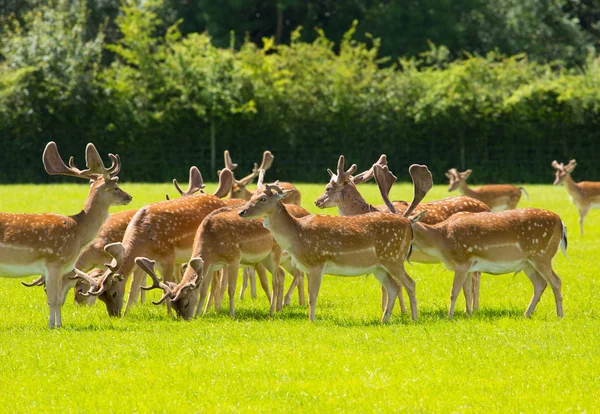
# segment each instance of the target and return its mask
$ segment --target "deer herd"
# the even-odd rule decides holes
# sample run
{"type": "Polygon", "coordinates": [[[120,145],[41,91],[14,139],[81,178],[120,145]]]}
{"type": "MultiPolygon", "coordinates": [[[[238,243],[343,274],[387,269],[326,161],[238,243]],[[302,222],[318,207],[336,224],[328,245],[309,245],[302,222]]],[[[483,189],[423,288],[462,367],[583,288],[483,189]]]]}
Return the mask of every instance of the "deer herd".
{"type": "MultiPolygon", "coordinates": [[[[431,173],[425,165],[412,164],[409,169],[414,191],[412,202],[389,201],[389,193],[396,179],[388,167],[385,154],[367,170],[359,174],[355,163],[346,169],[344,156],[340,156],[336,171],[328,170],[330,180],[314,204],[321,209],[337,207],[339,215],[313,215],[301,207],[301,193],[293,184],[280,182],[265,183],[265,173],[271,166],[275,157],[266,150],[260,165],[255,164],[250,174],[238,180],[234,174],[237,166],[225,150],[225,168],[219,171],[219,185],[214,194],[206,194],[199,169],[191,167],[187,191],[173,181],[181,197],[159,201],[138,209],[109,214],[110,205],[127,205],[133,198],[118,187],[121,159],[110,153],[111,167],[106,167],[93,143],[86,146],[86,170],[77,169],[72,156],[66,166],[54,142],[47,143],[42,162],[48,174],[80,177],[90,181],[90,190],[81,212],[75,215],[0,213],[0,275],[8,277],[42,276],[24,286],[45,286],[50,313],[49,327],[61,327],[61,308],[73,287],[77,303],[90,305],[100,298],[111,316],[125,315],[138,300],[144,300],[145,290],[160,289],[163,295],[155,304],[166,304],[167,311],[187,320],[203,314],[212,306],[218,309],[227,290],[230,316],[235,318],[235,295],[239,267],[244,269],[242,296],[249,282],[254,297],[256,273],[269,301],[271,316],[290,303],[292,293],[298,288],[300,305],[304,305],[304,277],[308,286],[309,319],[314,320],[323,274],[346,276],[374,275],[382,287],[382,322],[388,322],[397,299],[404,312],[403,289],[409,297],[410,316],[416,321],[418,313],[416,283],[407,273],[405,262],[440,263],[454,273],[448,315],[452,318],[459,294],[463,290],[468,315],[479,308],[480,273],[500,274],[524,271],[535,291],[524,316],[530,317],[548,284],[554,294],[557,316],[563,317],[561,280],[552,267],[552,260],[560,248],[566,256],[567,240],[566,227],[556,213],[534,208],[515,209],[525,189],[509,185],[487,185],[473,190],[465,183],[472,171],[448,170],[449,192],[458,189],[462,195],[421,203],[433,184],[431,173]],[[359,185],[374,179],[385,204],[374,206],[366,202],[359,190],[359,185]],[[284,297],[284,273],[293,275],[290,289],[284,297]],[[255,191],[248,188],[256,177],[258,181],[255,191]],[[131,277],[125,308],[125,290],[131,277]],[[271,287],[265,272],[271,273],[271,287]],[[148,275],[152,283],[145,287],[148,275]]],[[[575,182],[570,176],[577,163],[573,159],[566,165],[553,161],[557,184],[564,183],[580,214],[580,232],[589,209],[600,206],[600,182],[575,182]]]]}

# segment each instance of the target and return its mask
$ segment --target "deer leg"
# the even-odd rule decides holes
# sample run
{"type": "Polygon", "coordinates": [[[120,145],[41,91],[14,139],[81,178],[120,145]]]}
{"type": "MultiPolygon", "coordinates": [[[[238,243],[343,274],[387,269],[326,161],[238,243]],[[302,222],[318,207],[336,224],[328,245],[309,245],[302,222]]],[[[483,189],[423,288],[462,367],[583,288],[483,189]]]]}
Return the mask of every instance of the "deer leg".
{"type": "Polygon", "coordinates": [[[531,300],[529,305],[526,310],[524,316],[529,318],[535,309],[541,297],[547,286],[546,280],[531,266],[526,266],[523,270],[532,283],[534,288],[534,293],[531,300]]]}
{"type": "Polygon", "coordinates": [[[270,254],[272,255],[265,259],[262,263],[271,274],[272,276],[272,289],[273,289],[271,302],[270,309],[270,316],[273,316],[277,308],[281,310],[282,304],[278,304],[278,298],[282,297],[283,295],[279,293],[279,290],[283,290],[283,275],[280,271],[279,264],[279,255],[270,254]]]}
{"type": "Polygon", "coordinates": [[[531,260],[530,262],[535,269],[550,286],[553,291],[555,299],[557,316],[561,318],[564,317],[562,301],[562,297],[561,288],[562,283],[560,277],[553,271],[552,266],[550,261],[543,260],[531,260]]]}
{"type": "Polygon", "coordinates": [[[255,268],[247,268],[248,273],[248,277],[250,284],[251,297],[254,299],[258,298],[257,297],[256,278],[256,272],[255,268]]]}
{"type": "MultiPolygon", "coordinates": [[[[210,291],[214,290],[214,285],[215,276],[211,277],[207,274],[202,280],[200,287],[200,294],[198,303],[196,311],[196,316],[200,316],[206,313],[209,303],[207,303],[207,308],[203,308],[206,298],[208,291],[209,286],[213,283],[213,289],[210,291]]],[[[213,272],[218,273],[219,272],[213,272]]]]}
{"type": "Polygon", "coordinates": [[[284,300],[283,305],[286,306],[290,305],[291,301],[291,298],[295,289],[300,281],[297,279],[296,270],[294,270],[294,274],[292,280],[292,281],[288,290],[286,293],[284,300]]]}
{"type": "Polygon", "coordinates": [[[220,289],[221,279],[222,275],[222,271],[221,270],[217,271],[213,271],[210,284],[210,294],[204,310],[205,314],[210,308],[210,307],[214,305],[217,293],[220,289]]]}
{"type": "Polygon", "coordinates": [[[237,281],[239,265],[239,262],[231,265],[227,268],[228,285],[229,307],[229,313],[231,318],[234,319],[235,317],[235,293],[237,281]]]}
{"type": "Polygon", "coordinates": [[[463,266],[456,266],[452,289],[451,288],[450,303],[450,308],[448,313],[448,317],[452,318],[454,313],[456,302],[461,289],[463,286],[468,273],[468,269],[470,268],[470,264],[463,266]]]}
{"type": "Polygon", "coordinates": [[[222,269],[221,274],[219,279],[220,283],[215,291],[214,299],[214,303],[215,311],[219,312],[221,307],[222,302],[225,292],[227,289],[228,282],[228,278],[226,274],[226,269],[222,269]]]}
{"type": "Polygon", "coordinates": [[[466,311],[467,315],[471,316],[472,315],[473,293],[473,282],[472,278],[470,274],[467,274],[467,276],[463,285],[463,289],[465,300],[466,307],[466,311]]]}
{"type": "Polygon", "coordinates": [[[307,273],[308,283],[309,305],[309,319],[314,322],[315,318],[317,300],[322,280],[322,267],[317,269],[312,269],[307,273]]]}
{"type": "Polygon", "coordinates": [[[294,279],[299,281],[297,283],[298,293],[299,305],[301,306],[305,306],[306,300],[305,302],[304,281],[304,274],[301,270],[296,269],[294,273],[294,279]]]}
{"type": "Polygon", "coordinates": [[[241,288],[240,292],[239,299],[242,300],[246,289],[247,289],[249,277],[248,271],[247,273],[248,268],[244,268],[243,271],[242,285],[241,288]]]}
{"type": "Polygon", "coordinates": [[[57,328],[61,326],[61,313],[62,297],[61,293],[62,275],[60,271],[60,267],[56,268],[52,267],[48,268],[45,281],[48,304],[50,309],[49,328],[57,328]]]}
{"type": "Polygon", "coordinates": [[[404,288],[408,294],[412,320],[416,321],[418,318],[418,314],[416,292],[416,284],[414,280],[407,274],[404,267],[404,263],[399,264],[390,264],[387,268],[388,273],[396,283],[404,288]]]}
{"type": "Polygon", "coordinates": [[[473,311],[476,311],[475,312],[479,310],[480,288],[481,272],[474,272],[471,274],[472,280],[473,303],[473,311]]]}
{"type": "Polygon", "coordinates": [[[581,209],[579,209],[579,213],[580,217],[579,221],[580,227],[580,234],[583,235],[584,235],[584,222],[585,218],[588,213],[590,209],[591,208],[586,206],[581,209]]]}
{"type": "Polygon", "coordinates": [[[130,286],[128,299],[125,310],[124,314],[127,315],[127,314],[131,308],[137,301],[140,291],[144,291],[140,289],[142,282],[146,280],[146,273],[140,268],[136,266],[133,272],[132,281],[130,286]]]}
{"type": "MultiPolygon", "coordinates": [[[[146,291],[142,289],[140,289],[140,293],[139,297],[140,301],[141,304],[145,303],[146,297],[146,291]]],[[[147,276],[145,273],[142,277],[142,284],[140,285],[147,285],[147,276]]]]}
{"type": "Polygon", "coordinates": [[[377,279],[381,284],[383,289],[386,291],[386,302],[384,311],[381,319],[381,323],[387,323],[391,316],[396,299],[399,290],[399,286],[388,274],[384,269],[376,269],[374,274],[377,279]]]}
{"type": "Polygon", "coordinates": [[[261,286],[266,295],[269,302],[270,303],[271,303],[272,297],[269,285],[269,283],[266,271],[267,271],[263,264],[257,264],[255,268],[255,269],[258,275],[261,286]]]}
{"type": "MultiPolygon", "coordinates": [[[[161,272],[164,282],[174,282],[174,274],[173,274],[175,266],[175,255],[165,260],[161,265],[161,272]]],[[[169,300],[165,301],[167,309],[167,314],[170,315],[172,314],[171,304],[169,300]]],[[[145,279],[146,277],[146,273],[143,273],[142,277],[145,279]]]]}

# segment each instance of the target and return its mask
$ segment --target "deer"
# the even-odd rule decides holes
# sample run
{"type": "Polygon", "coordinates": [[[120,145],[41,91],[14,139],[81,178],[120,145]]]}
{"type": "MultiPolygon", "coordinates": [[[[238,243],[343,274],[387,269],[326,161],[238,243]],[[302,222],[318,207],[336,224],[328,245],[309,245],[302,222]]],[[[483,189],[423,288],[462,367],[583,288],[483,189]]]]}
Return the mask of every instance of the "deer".
{"type": "Polygon", "coordinates": [[[389,321],[398,292],[398,285],[402,285],[408,293],[412,319],[417,320],[417,304],[414,280],[405,273],[404,262],[408,256],[412,240],[411,221],[419,219],[411,216],[414,210],[432,186],[432,177],[426,166],[413,164],[408,170],[413,180],[415,194],[410,206],[401,216],[382,212],[352,216],[311,215],[300,218],[293,217],[285,208],[282,202],[291,192],[280,187],[276,184],[268,184],[258,190],[242,208],[239,213],[244,219],[264,218],[265,225],[272,234],[276,242],[290,254],[295,265],[308,276],[309,307],[309,320],[314,321],[319,290],[324,273],[345,276],[356,276],[372,273],[388,292],[388,300],[381,319],[382,324],[389,321]]]}
{"type": "MultiPolygon", "coordinates": [[[[137,257],[136,262],[152,279],[154,283],[142,289],[163,289],[163,297],[156,304],[160,304],[168,298],[179,317],[188,320],[195,315],[201,315],[203,306],[211,279],[208,275],[224,268],[224,277],[227,281],[230,317],[235,318],[234,301],[239,265],[254,267],[260,263],[271,273],[273,291],[270,307],[270,316],[282,310],[283,284],[283,273],[279,267],[282,250],[266,227],[263,219],[245,220],[240,217],[239,209],[241,205],[237,204],[213,211],[204,220],[197,231],[192,254],[182,281],[177,285],[159,282],[154,271],[154,261],[144,257],[137,257]]],[[[292,217],[303,217],[309,215],[308,211],[296,205],[285,205],[285,209],[292,217]]],[[[260,171],[258,189],[263,188],[264,170],[260,171]]]]}
{"type": "MultiPolygon", "coordinates": [[[[132,218],[138,210],[127,210],[111,214],[102,226],[94,241],[83,250],[75,264],[77,269],[89,272],[92,278],[96,278],[104,273],[102,269],[106,260],[111,258],[110,254],[104,250],[107,245],[113,243],[122,241],[127,227],[132,218]]],[[[78,278],[76,279],[70,278],[71,274],[67,274],[63,276],[63,291],[66,293],[73,285],[75,303],[83,305],[94,305],[96,298],[94,295],[84,295],[91,287],[87,280],[78,278]]],[[[194,166],[190,168],[188,186],[187,190],[182,190],[176,179],[172,180],[176,190],[183,197],[197,193],[205,188],[201,174],[197,167],[194,166]]],[[[44,285],[44,279],[42,277],[31,283],[20,282],[25,286],[40,286],[44,285]]],[[[143,303],[145,291],[141,291],[141,300],[143,303]]]]}
{"type": "MultiPolygon", "coordinates": [[[[561,280],[552,267],[552,260],[560,248],[566,256],[567,244],[567,232],[566,227],[558,215],[549,211],[532,208],[525,208],[500,212],[458,213],[439,223],[431,225],[415,220],[412,224],[415,248],[437,258],[449,270],[455,272],[450,298],[449,318],[453,317],[457,298],[462,286],[471,279],[467,278],[469,272],[483,272],[493,274],[517,273],[523,270],[534,286],[534,294],[523,316],[530,318],[548,284],[554,292],[557,316],[561,318],[564,316],[562,303],[561,280]]],[[[391,179],[384,167],[375,166],[375,175],[380,187],[380,193],[391,212],[395,212],[395,208],[387,196],[391,179]]],[[[472,314],[470,293],[471,289],[465,289],[467,315],[472,314]]]]}
{"type": "MultiPolygon", "coordinates": [[[[249,200],[254,193],[246,187],[259,175],[260,170],[268,170],[272,165],[274,158],[273,154],[269,150],[263,152],[263,157],[260,166],[255,163],[252,172],[240,180],[234,179],[230,195],[231,199],[249,200]]],[[[289,305],[294,288],[298,286],[299,301],[301,305],[304,305],[303,274],[295,269],[289,260],[289,256],[283,253],[283,264],[286,270],[291,270],[293,277],[292,286],[286,295],[286,301],[289,305]]],[[[251,297],[256,299],[256,283],[254,269],[250,268],[244,268],[242,287],[240,291],[240,299],[243,299],[244,294],[249,283],[251,287],[251,297]]],[[[292,194],[285,200],[285,204],[301,205],[301,193],[293,184],[286,182],[279,182],[281,188],[292,190],[292,194]]],[[[229,150],[224,150],[224,166],[233,172],[239,165],[233,162],[229,150]]],[[[264,270],[258,275],[262,278],[266,277],[264,270]]],[[[264,283],[261,278],[261,282],[264,290],[264,283]]]]}
{"type": "Polygon", "coordinates": [[[84,248],[93,241],[109,213],[109,207],[113,205],[127,205],[133,198],[128,194],[119,188],[117,175],[120,171],[121,163],[118,155],[110,154],[111,166],[106,168],[95,146],[91,143],[86,146],[86,163],[87,169],[81,170],[75,166],[73,156],[69,161],[69,166],[65,165],[58,151],[56,143],[52,141],[46,145],[42,158],[45,170],[50,175],[63,175],[90,180],[90,189],[81,213],[71,216],[56,214],[18,214],[0,213],[0,274],[6,277],[21,277],[37,274],[43,274],[50,311],[49,328],[59,328],[62,324],[61,309],[64,296],[62,282],[62,275],[73,271],[77,259],[84,248]]]}
{"type": "Polygon", "coordinates": [[[580,234],[584,235],[584,220],[590,209],[600,207],[600,182],[592,182],[586,181],[577,183],[572,179],[571,174],[577,164],[575,159],[572,159],[566,166],[562,163],[559,164],[555,159],[552,163],[552,167],[556,170],[554,185],[564,184],[569,194],[571,199],[577,208],[579,215],[580,234]]]}
{"type": "MultiPolygon", "coordinates": [[[[356,171],[355,165],[345,171],[345,160],[343,154],[339,158],[335,175],[329,168],[330,181],[326,186],[322,195],[315,201],[315,205],[321,209],[337,207],[341,216],[351,216],[373,212],[389,211],[386,205],[374,206],[367,203],[355,185],[367,182],[374,178],[374,172],[377,165],[383,167],[387,166],[387,156],[383,153],[376,163],[369,169],[355,176],[351,175],[356,171]]],[[[414,211],[415,215],[427,210],[427,213],[420,221],[427,224],[435,224],[443,221],[454,214],[466,211],[476,213],[490,211],[489,207],[481,201],[465,196],[454,196],[435,201],[419,204],[414,211]]],[[[411,255],[411,261],[423,263],[438,263],[437,259],[413,248],[411,255]]],[[[479,310],[479,288],[480,274],[476,271],[473,275],[473,310],[479,310]]],[[[408,203],[401,201],[394,201],[395,212],[402,213],[408,208],[408,203]]],[[[406,311],[400,287],[399,295],[401,311],[406,311]]],[[[389,173],[388,179],[392,179],[394,183],[397,179],[387,168],[383,169],[389,173]]],[[[386,292],[382,289],[382,305],[387,302],[386,292]]]]}
{"type": "MultiPolygon", "coordinates": [[[[166,282],[173,282],[173,273],[176,262],[183,262],[189,259],[196,231],[206,216],[211,212],[226,205],[220,198],[225,196],[231,187],[232,175],[231,170],[225,169],[220,172],[219,185],[214,194],[205,194],[201,188],[194,194],[175,199],[158,202],[147,205],[138,210],[128,225],[122,240],[124,251],[122,265],[113,271],[104,273],[85,295],[95,295],[106,305],[109,316],[121,316],[126,284],[133,271],[134,275],[130,288],[125,314],[129,311],[139,295],[140,286],[146,276],[142,270],[134,272],[135,258],[139,256],[151,257],[161,264],[161,273],[166,282]],[[116,274],[120,274],[123,278],[115,278],[116,274]]],[[[76,276],[82,278],[81,273],[76,276]]]]}
{"type": "Polygon", "coordinates": [[[500,184],[486,185],[482,186],[477,189],[473,189],[469,188],[466,181],[473,171],[469,169],[463,172],[459,172],[454,168],[447,171],[445,175],[449,178],[450,183],[448,189],[449,193],[457,189],[464,195],[481,201],[487,205],[493,212],[515,209],[519,202],[522,194],[524,194],[528,200],[529,196],[525,188],[506,184],[500,184]]]}

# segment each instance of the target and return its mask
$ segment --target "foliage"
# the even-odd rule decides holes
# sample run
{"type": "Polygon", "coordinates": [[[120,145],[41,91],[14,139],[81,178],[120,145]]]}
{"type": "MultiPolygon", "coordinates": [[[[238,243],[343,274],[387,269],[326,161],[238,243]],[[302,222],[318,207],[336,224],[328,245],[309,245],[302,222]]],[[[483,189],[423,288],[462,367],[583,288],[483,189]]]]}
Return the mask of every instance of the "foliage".
{"type": "MultiPolygon", "coordinates": [[[[217,153],[227,149],[249,169],[267,147],[278,157],[272,172],[280,179],[320,180],[342,151],[349,159],[365,168],[383,152],[398,169],[417,161],[429,165],[436,181],[444,180],[443,174],[448,167],[473,168],[473,181],[547,181],[550,160],[577,158],[583,175],[590,179],[600,178],[600,169],[597,165],[598,149],[593,145],[598,125],[600,60],[591,53],[578,69],[567,69],[563,62],[540,63],[523,53],[507,56],[498,50],[454,59],[449,48],[429,42],[425,52],[395,61],[382,56],[383,39],[360,35],[362,23],[354,21],[337,45],[319,29],[314,40],[305,42],[303,27],[291,33],[289,44],[278,44],[273,37],[264,37],[260,46],[248,40],[235,49],[233,34],[228,47],[216,47],[209,34],[181,33],[182,21],[176,21],[165,29],[165,2],[154,0],[139,4],[132,0],[124,3],[114,24],[121,36],[104,48],[116,57],[108,68],[101,65],[103,34],[86,41],[86,4],[69,5],[65,1],[29,12],[23,22],[10,18],[4,27],[8,34],[3,41],[0,80],[0,132],[8,138],[4,165],[10,165],[10,153],[26,153],[26,161],[37,160],[47,139],[66,140],[65,153],[78,153],[82,139],[98,143],[102,152],[118,152],[124,159],[124,179],[162,181],[185,173],[191,163],[202,167],[206,178],[215,176],[207,167],[211,159],[211,135],[215,132],[217,153]],[[514,163],[522,168],[505,168],[514,163]]],[[[36,163],[30,169],[7,167],[0,178],[4,180],[48,180],[36,163]]]]}

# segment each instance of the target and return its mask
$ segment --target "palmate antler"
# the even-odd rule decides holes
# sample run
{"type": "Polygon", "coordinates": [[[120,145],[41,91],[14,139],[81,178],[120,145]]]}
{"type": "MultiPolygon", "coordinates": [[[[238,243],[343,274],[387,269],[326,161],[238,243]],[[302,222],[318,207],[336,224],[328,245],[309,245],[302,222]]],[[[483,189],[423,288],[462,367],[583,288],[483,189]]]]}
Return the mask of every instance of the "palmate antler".
{"type": "Polygon", "coordinates": [[[51,175],[64,175],[93,180],[103,177],[106,181],[111,180],[115,181],[120,170],[121,163],[119,155],[109,154],[112,163],[110,167],[106,168],[97,150],[93,144],[89,143],[86,148],[86,162],[87,170],[79,170],[74,164],[74,158],[70,157],[69,162],[69,166],[65,165],[59,153],[55,142],[52,141],[47,144],[43,154],[43,162],[46,172],[51,175]]]}
{"type": "Polygon", "coordinates": [[[267,150],[268,151],[264,151],[262,161],[259,167],[255,162],[253,169],[251,173],[245,177],[239,180],[235,180],[235,184],[241,187],[245,187],[251,183],[259,174],[260,170],[268,170],[272,165],[274,158],[271,152],[267,150]]]}
{"type": "Polygon", "coordinates": [[[173,179],[173,183],[176,189],[181,196],[186,196],[191,195],[197,192],[202,192],[205,187],[201,174],[198,168],[194,166],[191,166],[189,174],[188,189],[184,191],[179,185],[176,179],[173,179]]]}
{"type": "MultiPolygon", "coordinates": [[[[425,165],[412,164],[409,168],[409,173],[413,181],[414,195],[412,202],[403,214],[403,217],[409,217],[433,185],[432,177],[431,173],[425,165]]],[[[393,214],[398,212],[389,200],[388,195],[391,187],[397,178],[390,172],[387,166],[374,165],[374,173],[380,192],[385,203],[393,214]]]]}
{"type": "Polygon", "coordinates": [[[369,169],[351,178],[352,182],[356,185],[366,182],[370,180],[374,177],[374,169],[376,165],[386,166],[388,162],[386,154],[382,154],[375,164],[369,169]]]}
{"type": "Polygon", "coordinates": [[[160,281],[154,270],[155,261],[149,259],[144,257],[137,257],[134,262],[145,272],[151,277],[153,283],[149,286],[142,286],[141,289],[146,290],[150,290],[158,288],[163,290],[164,294],[158,301],[153,301],[153,304],[158,305],[162,303],[167,299],[172,297],[173,292],[172,288],[168,285],[160,281]]]}
{"type": "Polygon", "coordinates": [[[113,257],[112,263],[105,263],[106,270],[100,277],[95,278],[84,272],[83,272],[76,268],[74,269],[75,275],[70,277],[72,279],[83,279],[91,285],[90,289],[86,293],[82,293],[83,296],[90,296],[88,295],[98,296],[105,292],[106,290],[114,280],[121,281],[123,280],[123,276],[118,273],[122,265],[124,255],[125,251],[124,247],[120,242],[118,242],[105,245],[104,251],[113,257]]]}

